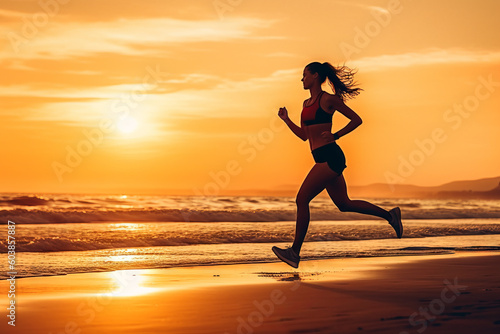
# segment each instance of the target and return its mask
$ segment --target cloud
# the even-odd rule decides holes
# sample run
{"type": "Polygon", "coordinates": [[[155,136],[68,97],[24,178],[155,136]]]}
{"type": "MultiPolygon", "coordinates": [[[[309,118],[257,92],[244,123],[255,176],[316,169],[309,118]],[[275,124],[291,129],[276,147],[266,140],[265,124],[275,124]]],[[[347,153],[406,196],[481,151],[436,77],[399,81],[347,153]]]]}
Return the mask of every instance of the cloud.
{"type": "Polygon", "coordinates": [[[201,20],[197,21],[168,18],[134,19],[122,19],[110,22],[69,23],[48,22],[46,29],[28,38],[23,37],[22,29],[20,31],[4,29],[3,33],[10,42],[12,48],[5,48],[0,54],[1,58],[46,59],[64,59],[72,57],[103,53],[111,53],[125,55],[164,55],[169,53],[168,45],[176,44],[202,42],[218,42],[242,39],[277,39],[281,37],[255,34],[257,30],[270,27],[275,21],[252,18],[229,18],[225,20],[201,20]],[[150,47],[155,46],[155,51],[150,47]]]}
{"type": "Polygon", "coordinates": [[[34,97],[46,97],[69,98],[109,98],[121,92],[125,88],[129,89],[132,85],[122,85],[102,87],[95,87],[94,89],[84,90],[75,88],[61,89],[41,89],[34,86],[26,85],[18,85],[2,86],[0,92],[0,96],[34,97]]]}
{"type": "Polygon", "coordinates": [[[374,11],[379,12],[385,14],[390,14],[390,12],[385,8],[377,6],[369,5],[367,5],[356,3],[344,1],[333,1],[337,4],[359,8],[364,9],[362,10],[374,11]]]}
{"type": "MultiPolygon", "coordinates": [[[[223,90],[227,92],[236,90],[259,89],[263,86],[271,85],[300,77],[302,69],[298,68],[292,69],[278,70],[267,76],[261,77],[254,77],[243,80],[230,80],[221,76],[198,73],[191,73],[178,75],[174,78],[159,81],[158,85],[154,84],[144,84],[140,82],[132,83],[123,83],[118,85],[98,86],[82,89],[78,87],[68,88],[42,88],[27,84],[17,85],[0,86],[0,96],[35,97],[71,98],[92,99],[109,99],[116,98],[119,94],[128,93],[135,91],[145,91],[145,94],[153,94],[176,91],[214,90],[219,91],[223,90]],[[205,84],[205,86],[194,87],[196,84],[205,84]],[[181,89],[174,89],[179,86],[181,89]]],[[[66,71],[87,75],[94,75],[99,73],[92,71],[66,71]]]]}
{"type": "Polygon", "coordinates": [[[0,17],[17,18],[21,18],[25,16],[27,14],[25,13],[14,11],[4,9],[0,9],[0,17]]]}
{"type": "Polygon", "coordinates": [[[446,65],[464,63],[495,63],[500,62],[500,51],[472,51],[460,49],[433,49],[425,51],[391,55],[383,55],[372,57],[366,57],[351,61],[350,67],[362,68],[364,72],[369,71],[378,71],[393,68],[403,68],[407,67],[431,65],[442,64],[446,65]]]}
{"type": "Polygon", "coordinates": [[[78,75],[92,76],[99,75],[103,75],[103,73],[99,71],[81,70],[67,70],[62,73],[78,75]]]}
{"type": "Polygon", "coordinates": [[[236,81],[226,80],[222,83],[216,86],[216,90],[223,90],[228,92],[232,92],[241,90],[245,91],[254,90],[259,90],[267,87],[271,87],[276,84],[280,83],[282,84],[290,81],[291,80],[299,80],[303,69],[299,68],[292,68],[294,69],[278,70],[270,74],[269,76],[252,78],[242,81],[236,81]]]}
{"type": "Polygon", "coordinates": [[[93,123],[107,114],[113,114],[114,110],[131,105],[130,111],[153,115],[157,119],[172,119],[176,118],[204,116],[217,117],[246,117],[245,108],[250,109],[255,117],[259,117],[266,113],[262,104],[266,102],[257,99],[250,104],[242,104],[241,100],[255,97],[256,91],[273,91],[294,80],[299,80],[302,68],[284,70],[278,70],[266,76],[249,78],[244,80],[231,80],[218,76],[195,73],[181,75],[176,78],[161,81],[157,87],[153,85],[145,87],[140,83],[125,83],[118,85],[98,86],[85,89],[73,88],[44,88],[31,85],[13,85],[0,87],[0,97],[14,97],[38,103],[22,113],[16,113],[17,117],[27,121],[41,121],[62,122],[67,125],[86,126],[93,123]],[[142,91],[141,99],[137,102],[130,99],[132,93],[142,91]],[[240,96],[242,99],[232,99],[228,100],[228,96],[240,96]]]}

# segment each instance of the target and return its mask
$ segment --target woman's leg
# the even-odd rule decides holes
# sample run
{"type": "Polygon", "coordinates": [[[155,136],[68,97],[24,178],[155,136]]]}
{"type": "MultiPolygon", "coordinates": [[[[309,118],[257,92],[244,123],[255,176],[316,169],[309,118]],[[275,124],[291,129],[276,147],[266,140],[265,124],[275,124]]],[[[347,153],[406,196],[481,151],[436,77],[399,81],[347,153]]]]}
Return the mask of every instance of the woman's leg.
{"type": "Polygon", "coordinates": [[[293,243],[292,248],[297,255],[299,254],[308,229],[310,218],[309,204],[311,200],[317,196],[320,192],[324,190],[327,184],[332,183],[334,179],[339,175],[330,169],[326,162],[322,163],[316,163],[310,171],[301,186],[296,197],[297,213],[296,227],[294,243],[293,243]]]}
{"type": "Polygon", "coordinates": [[[387,211],[373,204],[366,201],[358,200],[352,200],[348,197],[345,180],[342,174],[340,176],[331,181],[326,187],[328,194],[340,211],[345,212],[356,212],[376,216],[385,219],[389,222],[391,221],[391,214],[387,211]]]}

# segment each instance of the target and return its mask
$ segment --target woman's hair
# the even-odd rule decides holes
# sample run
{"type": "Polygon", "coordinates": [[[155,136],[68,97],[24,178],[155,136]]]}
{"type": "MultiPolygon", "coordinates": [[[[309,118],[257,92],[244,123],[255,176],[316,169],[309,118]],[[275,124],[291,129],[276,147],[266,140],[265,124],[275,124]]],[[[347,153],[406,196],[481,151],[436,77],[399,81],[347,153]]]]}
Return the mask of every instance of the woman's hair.
{"type": "Polygon", "coordinates": [[[321,84],[325,82],[326,78],[328,78],[331,86],[336,95],[337,95],[343,100],[352,98],[359,94],[362,89],[360,88],[355,88],[356,84],[353,77],[356,71],[352,70],[346,66],[336,67],[327,62],[323,63],[316,62],[312,62],[305,67],[313,74],[318,72],[318,77],[321,84]]]}

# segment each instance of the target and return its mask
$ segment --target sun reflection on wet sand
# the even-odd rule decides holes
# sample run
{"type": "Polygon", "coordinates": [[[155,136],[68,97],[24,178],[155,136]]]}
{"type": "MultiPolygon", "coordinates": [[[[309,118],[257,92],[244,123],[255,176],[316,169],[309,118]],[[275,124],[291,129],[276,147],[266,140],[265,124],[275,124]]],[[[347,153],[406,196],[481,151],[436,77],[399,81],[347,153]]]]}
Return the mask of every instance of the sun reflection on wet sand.
{"type": "Polygon", "coordinates": [[[165,290],[169,288],[156,288],[147,285],[152,283],[151,282],[150,276],[146,274],[143,270],[122,270],[108,273],[109,277],[112,281],[112,286],[111,290],[103,294],[112,297],[124,297],[144,295],[162,290],[165,290]]]}

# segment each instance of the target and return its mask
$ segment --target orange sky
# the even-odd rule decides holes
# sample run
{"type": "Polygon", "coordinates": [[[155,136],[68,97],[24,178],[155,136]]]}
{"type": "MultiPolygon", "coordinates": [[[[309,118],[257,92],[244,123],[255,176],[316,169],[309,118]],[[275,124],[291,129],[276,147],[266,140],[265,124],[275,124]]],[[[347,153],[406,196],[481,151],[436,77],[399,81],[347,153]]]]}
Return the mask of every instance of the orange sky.
{"type": "MultiPolygon", "coordinates": [[[[0,8],[0,97],[2,130],[0,192],[119,192],[217,194],[245,189],[297,189],[314,163],[307,143],[294,136],[276,115],[279,107],[286,106],[293,121],[299,123],[302,101],[310,96],[300,83],[303,66],[312,61],[326,61],[358,68],[357,78],[364,92],[348,104],[363,118],[363,126],[338,141],[347,156],[346,181],[351,185],[390,182],[436,185],[455,180],[499,176],[500,72],[499,1],[423,1],[329,1],[325,0],[301,1],[219,0],[187,1],[71,0],[62,5],[55,0],[37,1],[3,1],[0,8]]],[[[347,123],[341,114],[334,115],[334,131],[347,123]]]]}

